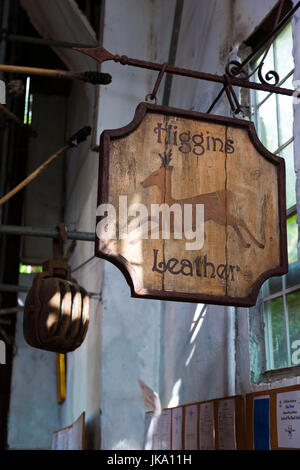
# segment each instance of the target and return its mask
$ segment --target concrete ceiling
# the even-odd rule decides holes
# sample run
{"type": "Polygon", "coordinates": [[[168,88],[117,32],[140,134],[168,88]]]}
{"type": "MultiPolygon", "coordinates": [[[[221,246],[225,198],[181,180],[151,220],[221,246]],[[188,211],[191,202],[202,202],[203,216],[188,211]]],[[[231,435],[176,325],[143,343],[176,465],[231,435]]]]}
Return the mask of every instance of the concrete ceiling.
{"type": "MultiPolygon", "coordinates": [[[[33,26],[43,38],[95,46],[97,43],[96,34],[86,17],[79,8],[74,0],[53,0],[49,1],[41,0],[20,0],[21,5],[26,11],[33,26]]],[[[95,70],[96,66],[96,62],[88,57],[78,52],[65,48],[52,48],[69,69],[73,71],[78,71],[95,70]]]]}

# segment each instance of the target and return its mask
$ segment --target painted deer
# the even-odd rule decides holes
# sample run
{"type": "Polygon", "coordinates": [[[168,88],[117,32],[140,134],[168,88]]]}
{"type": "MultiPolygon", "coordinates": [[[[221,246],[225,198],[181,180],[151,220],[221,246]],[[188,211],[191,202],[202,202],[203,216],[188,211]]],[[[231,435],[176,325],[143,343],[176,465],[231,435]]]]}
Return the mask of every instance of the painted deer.
{"type": "Polygon", "coordinates": [[[241,244],[245,248],[249,248],[251,245],[247,243],[240,229],[245,231],[256,246],[263,249],[264,245],[257,240],[250,231],[243,219],[234,215],[235,196],[233,192],[226,189],[182,199],[175,199],[172,195],[172,172],[174,167],[170,165],[172,158],[172,149],[168,153],[164,152],[164,155],[159,154],[162,163],[159,169],[155,171],[144,180],[141,184],[144,188],[155,186],[159,189],[158,204],[166,203],[170,206],[175,203],[181,205],[182,211],[184,208],[184,204],[189,204],[193,205],[200,204],[204,204],[204,222],[211,220],[220,225],[227,225],[232,227],[235,231],[241,244]],[[226,206],[227,210],[223,210],[226,206]]]}

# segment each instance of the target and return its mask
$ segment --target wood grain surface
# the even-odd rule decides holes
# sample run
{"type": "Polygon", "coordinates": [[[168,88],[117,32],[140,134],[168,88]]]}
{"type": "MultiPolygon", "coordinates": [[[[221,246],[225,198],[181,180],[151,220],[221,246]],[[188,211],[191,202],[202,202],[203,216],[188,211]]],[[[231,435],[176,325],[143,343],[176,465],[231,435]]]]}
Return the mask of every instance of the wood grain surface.
{"type": "MultiPolygon", "coordinates": [[[[130,285],[133,296],[237,305],[253,305],[262,282],[271,275],[284,273],[287,269],[285,218],[285,177],[284,160],[269,153],[257,139],[252,122],[176,110],[143,103],[138,107],[133,121],[125,128],[103,132],[101,139],[98,206],[103,203],[112,204],[116,209],[118,229],[124,223],[119,218],[119,196],[127,196],[128,209],[132,204],[142,204],[148,209],[149,219],[144,218],[142,226],[149,234],[148,239],[142,237],[141,231],[132,228],[137,226],[137,218],[129,217],[129,235],[119,239],[118,230],[116,239],[96,241],[96,255],[111,261],[121,269],[130,285]],[[195,210],[197,204],[204,204],[204,224],[205,236],[202,248],[187,249],[187,243],[192,242],[183,235],[179,240],[174,217],[170,217],[170,239],[162,238],[162,218],[157,240],[150,237],[152,204],[165,204],[171,207],[174,203],[181,209],[183,218],[185,204],[191,204],[195,210]]],[[[193,218],[193,229],[196,223],[196,213],[194,209],[193,218]]]]}

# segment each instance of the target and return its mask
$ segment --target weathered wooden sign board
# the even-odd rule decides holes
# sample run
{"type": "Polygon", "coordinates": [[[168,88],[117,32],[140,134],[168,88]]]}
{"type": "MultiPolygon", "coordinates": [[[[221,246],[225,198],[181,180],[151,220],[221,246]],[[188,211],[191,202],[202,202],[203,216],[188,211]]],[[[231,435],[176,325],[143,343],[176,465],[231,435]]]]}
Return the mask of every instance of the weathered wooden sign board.
{"type": "MultiPolygon", "coordinates": [[[[96,255],[112,262],[123,272],[130,286],[132,296],[137,297],[243,306],[250,306],[255,304],[260,287],[267,278],[287,272],[287,258],[285,212],[285,167],[283,159],[270,153],[258,140],[253,124],[247,121],[203,114],[142,103],[137,108],[133,121],[128,125],[120,129],[104,131],[101,135],[98,202],[96,228],[96,255]],[[175,204],[182,209],[187,204],[204,206],[204,243],[192,245],[187,233],[179,237],[175,229],[175,214],[170,217],[170,239],[162,238],[162,218],[155,238],[150,230],[153,219],[151,210],[152,204],[164,204],[170,207],[175,204]],[[110,210],[103,203],[115,208],[115,225],[110,210]],[[145,215],[145,206],[149,215],[145,215]]],[[[191,217],[196,220],[196,208],[191,217]]]]}

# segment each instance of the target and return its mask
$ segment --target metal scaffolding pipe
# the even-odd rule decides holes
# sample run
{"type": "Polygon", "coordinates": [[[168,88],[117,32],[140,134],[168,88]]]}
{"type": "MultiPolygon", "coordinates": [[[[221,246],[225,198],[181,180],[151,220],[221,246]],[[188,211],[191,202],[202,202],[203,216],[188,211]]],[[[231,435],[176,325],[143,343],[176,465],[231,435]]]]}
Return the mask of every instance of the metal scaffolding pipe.
{"type": "Polygon", "coordinates": [[[50,39],[40,38],[22,35],[12,34],[6,30],[2,29],[1,34],[1,39],[7,41],[17,42],[37,45],[55,47],[67,48],[80,47],[96,47],[98,43],[90,44],[82,44],[73,42],[61,41],[50,39]]]}
{"type": "MultiPolygon", "coordinates": [[[[19,311],[23,311],[24,309],[24,307],[22,306],[15,306],[17,307],[12,307],[0,309],[0,316],[3,315],[18,313],[19,311]]],[[[1,321],[0,323],[1,323],[5,320],[1,320],[1,321]]]]}
{"type": "MultiPolygon", "coordinates": [[[[56,229],[32,228],[32,227],[8,225],[0,225],[0,233],[4,234],[32,236],[50,238],[59,238],[60,236],[59,231],[56,229]]],[[[95,233],[91,232],[67,231],[67,238],[71,240],[75,240],[95,242],[95,233]]]]}
{"type": "MultiPolygon", "coordinates": [[[[4,225],[0,225],[0,234],[20,235],[41,237],[50,238],[59,238],[60,236],[59,231],[56,229],[49,230],[51,229],[35,228],[22,226],[4,225]]],[[[95,233],[89,232],[67,231],[67,238],[71,240],[76,240],[94,242],[95,240],[95,233]]],[[[31,289],[27,286],[12,285],[8,284],[0,284],[0,292],[27,292],[31,289]]],[[[89,297],[92,299],[101,300],[102,298],[101,293],[88,292],[89,297]]]]}
{"type": "MultiPolygon", "coordinates": [[[[29,286],[12,285],[8,284],[0,284],[0,292],[13,292],[17,293],[20,292],[27,293],[32,288],[29,286]]],[[[102,297],[101,293],[86,292],[91,299],[101,300],[103,298],[102,297]]]]}
{"type": "Polygon", "coordinates": [[[28,292],[30,289],[30,287],[26,286],[21,286],[5,284],[0,284],[0,292],[28,292]]]}

